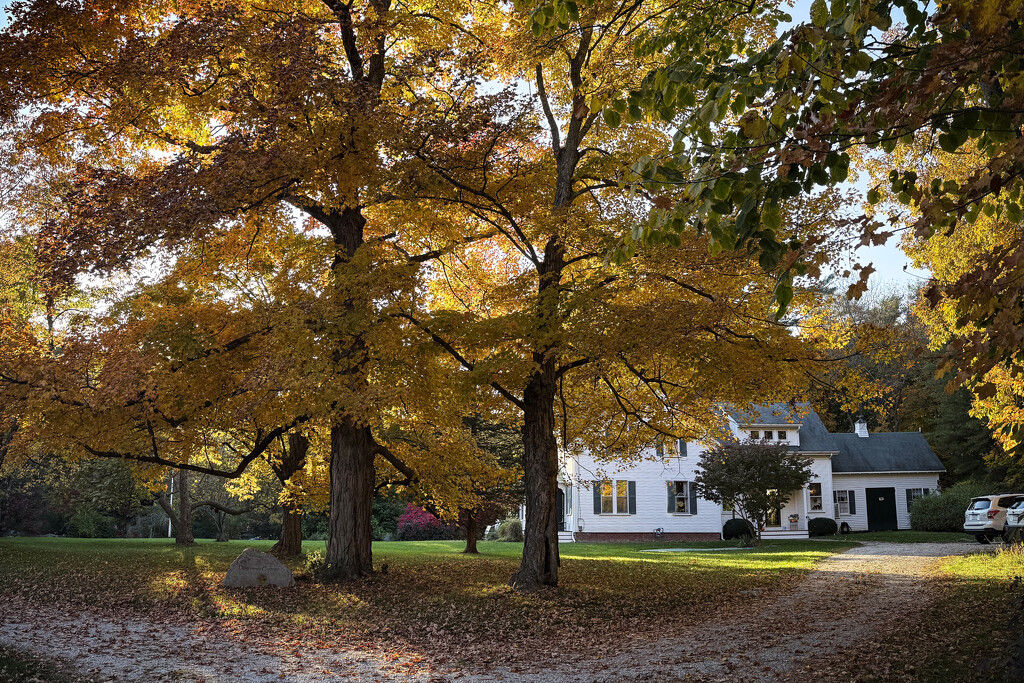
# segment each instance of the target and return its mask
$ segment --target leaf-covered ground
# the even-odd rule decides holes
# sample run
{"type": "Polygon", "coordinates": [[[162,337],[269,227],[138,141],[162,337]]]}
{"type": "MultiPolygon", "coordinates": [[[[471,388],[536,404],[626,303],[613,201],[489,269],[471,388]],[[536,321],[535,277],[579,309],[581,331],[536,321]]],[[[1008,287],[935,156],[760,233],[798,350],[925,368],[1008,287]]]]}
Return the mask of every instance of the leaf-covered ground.
{"type": "MultiPolygon", "coordinates": [[[[201,543],[183,550],[164,540],[91,540],[0,538],[0,605],[15,611],[19,604],[62,604],[72,608],[140,614],[177,623],[202,621],[205,625],[256,640],[281,640],[291,637],[335,647],[370,647],[417,653],[434,661],[490,663],[498,651],[502,661],[536,660],[560,655],[566,633],[573,633],[578,647],[601,647],[626,635],[660,634],[701,614],[740,603],[753,589],[772,590],[791,584],[823,558],[850,546],[842,543],[809,541],[774,541],[754,550],[671,553],[639,553],[657,544],[575,544],[562,546],[561,587],[532,594],[513,593],[505,584],[517,565],[520,544],[480,543],[481,556],[463,556],[460,542],[378,543],[374,546],[377,575],[361,583],[323,585],[300,580],[297,590],[260,589],[238,590],[220,587],[225,570],[246,544],[266,548],[270,543],[201,543]]],[[[708,543],[687,546],[717,548],[734,544],[708,543]]],[[[306,552],[323,544],[306,543],[306,552]]]]}
{"type": "MultiPolygon", "coordinates": [[[[452,673],[495,670],[506,680],[590,680],[618,680],[618,673],[643,670],[669,680],[676,676],[698,680],[742,680],[989,681],[1005,679],[1007,638],[1013,613],[1022,609],[1018,575],[1024,575],[1023,555],[1004,552],[941,560],[941,556],[983,549],[971,543],[876,543],[838,556],[851,545],[832,541],[772,541],[755,550],[725,550],[727,543],[685,544],[693,553],[640,553],[653,544],[581,544],[563,546],[562,587],[529,595],[514,594],[504,584],[517,562],[520,545],[481,543],[481,557],[463,556],[460,543],[376,543],[374,564],[387,570],[362,583],[325,586],[301,579],[296,589],[225,590],[218,585],[225,569],[246,544],[204,544],[182,551],[166,541],[73,541],[65,539],[0,539],[0,614],[33,614],[35,634],[62,631],[48,640],[59,648],[70,635],[95,648],[86,673],[102,672],[103,658],[125,641],[148,653],[157,670],[175,657],[201,667],[256,665],[257,680],[323,680],[345,668],[348,676],[447,681],[452,673]],[[154,624],[163,638],[152,638],[154,624]]],[[[493,680],[470,675],[465,680],[493,680]]]]}
{"type": "Polygon", "coordinates": [[[41,658],[25,651],[7,647],[0,645],[0,680],[4,683],[94,683],[95,679],[89,676],[83,675],[67,663],[41,658]]]}
{"type": "Polygon", "coordinates": [[[920,611],[904,614],[900,627],[858,643],[854,653],[842,652],[822,662],[820,670],[825,678],[881,683],[887,682],[953,683],[963,681],[975,683],[1020,683],[1024,676],[1024,632],[1024,549],[1018,545],[985,549],[967,556],[946,558],[939,563],[931,577],[932,597],[920,611]]]}

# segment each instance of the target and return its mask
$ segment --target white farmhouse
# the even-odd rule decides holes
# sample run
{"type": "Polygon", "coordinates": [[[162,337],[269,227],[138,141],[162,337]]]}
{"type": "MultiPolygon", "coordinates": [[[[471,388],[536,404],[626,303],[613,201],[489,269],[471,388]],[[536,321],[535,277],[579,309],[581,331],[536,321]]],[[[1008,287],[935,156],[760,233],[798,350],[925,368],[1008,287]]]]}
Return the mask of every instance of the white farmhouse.
{"type": "MultiPolygon", "coordinates": [[[[815,517],[830,517],[851,530],[909,529],[909,503],[915,498],[936,490],[943,465],[920,433],[868,433],[865,422],[858,422],[855,433],[831,434],[808,405],[770,404],[745,412],[731,411],[727,418],[734,436],[740,440],[765,440],[784,444],[812,459],[812,481],[800,491],[795,491],[762,535],[787,538],[807,538],[808,521],[815,517]]],[[[697,496],[693,483],[700,456],[707,449],[699,443],[680,440],[663,444],[634,465],[595,460],[591,454],[563,458],[558,495],[563,515],[559,526],[561,542],[581,541],[700,540],[720,539],[723,525],[734,513],[697,496]]]]}

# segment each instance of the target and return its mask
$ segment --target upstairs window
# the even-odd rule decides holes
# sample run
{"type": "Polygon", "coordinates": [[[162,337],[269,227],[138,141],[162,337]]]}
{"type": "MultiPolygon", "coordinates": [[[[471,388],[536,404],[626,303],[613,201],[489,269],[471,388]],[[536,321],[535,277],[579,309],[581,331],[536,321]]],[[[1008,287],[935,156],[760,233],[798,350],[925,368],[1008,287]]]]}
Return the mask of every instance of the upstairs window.
{"type": "Polygon", "coordinates": [[[760,434],[758,430],[751,430],[750,433],[750,437],[752,440],[756,440],[760,439],[760,434]]]}
{"type": "Polygon", "coordinates": [[[767,440],[771,440],[773,438],[772,436],[773,432],[770,430],[766,430],[763,434],[763,439],[767,440]]]}
{"type": "Polygon", "coordinates": [[[777,438],[780,440],[786,440],[787,438],[787,433],[785,430],[781,430],[777,432],[777,438]]]}
{"type": "Polygon", "coordinates": [[[655,448],[656,454],[659,458],[669,458],[678,456],[680,453],[680,444],[684,444],[683,440],[669,439],[658,441],[655,448]]]}

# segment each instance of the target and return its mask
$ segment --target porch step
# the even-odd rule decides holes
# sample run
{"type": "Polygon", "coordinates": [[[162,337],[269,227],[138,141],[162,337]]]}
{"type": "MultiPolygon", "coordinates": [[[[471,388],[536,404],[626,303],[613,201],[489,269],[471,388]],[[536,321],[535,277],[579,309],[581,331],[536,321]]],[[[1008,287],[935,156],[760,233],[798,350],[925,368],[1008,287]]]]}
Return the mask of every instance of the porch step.
{"type": "Polygon", "coordinates": [[[766,539],[770,538],[775,539],[805,539],[809,538],[808,530],[792,530],[770,529],[766,529],[761,532],[762,539],[766,539]]]}
{"type": "Polygon", "coordinates": [[[567,543],[571,543],[575,542],[574,535],[573,531],[558,531],[558,540],[559,544],[567,543]]]}

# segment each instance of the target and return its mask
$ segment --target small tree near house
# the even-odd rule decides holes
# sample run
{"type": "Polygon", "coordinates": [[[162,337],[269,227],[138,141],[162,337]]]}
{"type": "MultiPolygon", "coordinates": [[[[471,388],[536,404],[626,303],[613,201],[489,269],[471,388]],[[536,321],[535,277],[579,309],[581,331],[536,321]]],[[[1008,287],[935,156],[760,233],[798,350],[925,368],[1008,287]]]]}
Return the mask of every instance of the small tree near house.
{"type": "Polygon", "coordinates": [[[759,539],[761,531],[773,513],[785,505],[793,491],[800,489],[810,481],[812,460],[801,456],[784,445],[753,442],[727,442],[702,454],[695,481],[699,495],[708,500],[725,505],[732,505],[738,514],[752,523],[759,539]]]}

